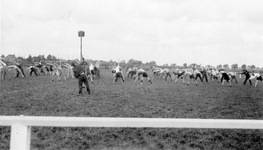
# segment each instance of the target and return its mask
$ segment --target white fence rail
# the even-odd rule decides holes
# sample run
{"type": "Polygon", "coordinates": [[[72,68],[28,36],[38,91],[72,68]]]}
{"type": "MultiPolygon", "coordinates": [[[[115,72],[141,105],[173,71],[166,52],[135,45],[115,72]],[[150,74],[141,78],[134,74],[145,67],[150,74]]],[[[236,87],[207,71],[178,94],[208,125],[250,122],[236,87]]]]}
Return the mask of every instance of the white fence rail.
{"type": "Polygon", "coordinates": [[[30,150],[31,127],[34,126],[64,127],[129,127],[142,128],[146,127],[153,128],[207,128],[230,129],[263,129],[263,120],[249,120],[211,119],[194,119],[160,118],[116,118],[78,117],[57,117],[23,116],[0,116],[0,126],[11,126],[11,131],[10,150],[30,150]]]}

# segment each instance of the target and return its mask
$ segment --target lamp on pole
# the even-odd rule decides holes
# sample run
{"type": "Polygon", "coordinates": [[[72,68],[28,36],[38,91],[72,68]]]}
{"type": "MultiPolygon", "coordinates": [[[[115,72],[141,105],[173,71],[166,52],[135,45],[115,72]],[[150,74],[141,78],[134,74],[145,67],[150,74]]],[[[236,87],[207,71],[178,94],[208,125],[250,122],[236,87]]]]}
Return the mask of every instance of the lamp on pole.
{"type": "Polygon", "coordinates": [[[80,63],[82,60],[82,37],[86,36],[85,35],[85,32],[84,31],[80,31],[79,30],[78,35],[80,38],[80,63]]]}

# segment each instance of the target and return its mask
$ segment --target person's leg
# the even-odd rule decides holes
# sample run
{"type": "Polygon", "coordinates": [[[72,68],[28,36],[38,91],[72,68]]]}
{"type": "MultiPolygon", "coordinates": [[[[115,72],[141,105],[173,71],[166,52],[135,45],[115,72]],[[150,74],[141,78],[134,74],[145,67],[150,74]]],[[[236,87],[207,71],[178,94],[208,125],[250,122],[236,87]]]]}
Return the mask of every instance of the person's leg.
{"type": "Polygon", "coordinates": [[[229,82],[230,88],[232,86],[231,83],[231,81],[229,80],[226,81],[229,82]]]}
{"type": "Polygon", "coordinates": [[[194,80],[196,85],[197,87],[198,85],[197,80],[194,80]]]}
{"type": "Polygon", "coordinates": [[[165,80],[166,82],[169,75],[170,77],[169,73],[166,73],[165,76],[165,80]]]}
{"type": "Polygon", "coordinates": [[[24,77],[20,69],[18,68],[16,68],[16,70],[17,74],[16,74],[18,78],[19,74],[21,74],[22,78],[24,77]]]}
{"type": "Polygon", "coordinates": [[[85,75],[84,79],[84,83],[86,86],[87,91],[90,96],[90,89],[87,77],[85,75]]]}
{"type": "Polygon", "coordinates": [[[62,70],[58,70],[57,76],[57,80],[60,82],[61,82],[61,78],[60,78],[62,74],[62,70]]]}
{"type": "Polygon", "coordinates": [[[197,80],[198,76],[199,78],[198,74],[196,74],[194,80],[197,80]]]}
{"type": "Polygon", "coordinates": [[[82,88],[83,78],[84,77],[80,76],[78,78],[78,84],[79,90],[79,94],[84,94],[82,92],[82,88]]]}
{"type": "Polygon", "coordinates": [[[238,82],[236,78],[236,76],[234,76],[234,78],[236,82],[237,84],[238,82]]]}
{"type": "Polygon", "coordinates": [[[152,85],[152,82],[150,78],[148,76],[147,78],[148,82],[150,82],[152,85]]]}
{"type": "Polygon", "coordinates": [[[249,80],[250,85],[252,85],[252,83],[250,79],[249,80]]]}
{"type": "Polygon", "coordinates": [[[91,75],[86,76],[89,78],[87,79],[90,79],[93,84],[94,82],[92,78],[91,75]]]}
{"type": "Polygon", "coordinates": [[[178,78],[177,76],[174,82],[177,82],[178,78]]]}
{"type": "Polygon", "coordinates": [[[20,69],[24,77],[26,77],[24,71],[22,67],[20,69]]]}
{"type": "Polygon", "coordinates": [[[144,77],[142,76],[140,76],[141,84],[143,83],[144,77]]]}
{"type": "Polygon", "coordinates": [[[205,79],[207,83],[208,81],[207,74],[203,74],[205,75],[205,79]]]}
{"type": "Polygon", "coordinates": [[[121,74],[118,76],[121,78],[122,84],[126,81],[124,81],[124,77],[121,71],[121,74]]]}
{"type": "Polygon", "coordinates": [[[134,80],[137,81],[138,79],[138,74],[137,74],[134,76],[134,80]]]}
{"type": "Polygon", "coordinates": [[[98,78],[99,80],[100,78],[100,71],[101,70],[97,69],[96,74],[98,78]]]}
{"type": "Polygon", "coordinates": [[[20,73],[18,73],[20,72],[16,70],[16,74],[15,77],[18,78],[20,73]]]}
{"type": "Polygon", "coordinates": [[[244,83],[243,84],[245,85],[248,79],[246,76],[244,83]]]}
{"type": "Polygon", "coordinates": [[[170,72],[168,72],[168,75],[170,78],[172,82],[172,76],[170,72]]]}
{"type": "Polygon", "coordinates": [[[118,79],[117,74],[118,73],[114,73],[113,76],[113,83],[117,82],[117,77],[118,79]]]}
{"type": "Polygon", "coordinates": [[[38,76],[38,74],[36,70],[34,70],[35,75],[38,76]]]}
{"type": "Polygon", "coordinates": [[[202,77],[201,74],[198,74],[200,81],[202,81],[202,77]]]}
{"type": "Polygon", "coordinates": [[[201,82],[203,82],[204,78],[204,74],[202,74],[201,82]]]}
{"type": "Polygon", "coordinates": [[[221,80],[222,86],[224,83],[224,75],[223,77],[222,75],[221,80]]]}
{"type": "Polygon", "coordinates": [[[255,84],[255,88],[257,86],[258,80],[256,80],[255,84]]]}

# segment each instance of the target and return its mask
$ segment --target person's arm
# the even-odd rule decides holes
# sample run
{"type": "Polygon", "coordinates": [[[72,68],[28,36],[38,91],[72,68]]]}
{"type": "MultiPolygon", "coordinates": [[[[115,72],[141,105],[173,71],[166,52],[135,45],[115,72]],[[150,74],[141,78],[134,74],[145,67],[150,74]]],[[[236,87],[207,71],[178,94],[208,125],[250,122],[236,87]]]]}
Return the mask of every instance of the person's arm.
{"type": "Polygon", "coordinates": [[[77,72],[73,70],[73,71],[75,78],[78,78],[79,76],[77,72]]]}
{"type": "Polygon", "coordinates": [[[6,63],[5,63],[1,60],[0,59],[0,64],[3,66],[7,66],[6,63]]]}

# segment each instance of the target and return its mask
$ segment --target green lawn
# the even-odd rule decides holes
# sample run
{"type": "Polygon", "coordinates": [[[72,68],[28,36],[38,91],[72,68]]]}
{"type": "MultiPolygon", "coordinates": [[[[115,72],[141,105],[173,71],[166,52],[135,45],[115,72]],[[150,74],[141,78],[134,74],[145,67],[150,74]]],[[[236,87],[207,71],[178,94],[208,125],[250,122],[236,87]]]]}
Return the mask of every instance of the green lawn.
{"type": "MultiPolygon", "coordinates": [[[[51,76],[28,76],[24,79],[5,80],[1,82],[0,109],[0,115],[50,116],[101,117],[124,117],[147,118],[201,118],[224,119],[263,119],[263,84],[259,83],[257,87],[246,85],[242,85],[243,79],[238,79],[239,83],[229,87],[227,83],[223,86],[216,83],[199,83],[197,87],[193,82],[188,86],[183,84],[181,80],[175,82],[153,79],[152,85],[145,81],[142,86],[139,81],[135,82],[130,79],[126,79],[125,84],[118,83],[112,84],[112,76],[109,70],[102,69],[101,74],[102,78],[93,82],[95,83],[90,85],[92,91],[90,97],[85,90],[83,96],[78,96],[77,79],[62,80],[62,82],[51,82],[51,76]]],[[[61,149],[65,150],[70,149],[263,149],[263,130],[197,129],[164,129],[142,128],[65,128],[43,127],[32,127],[31,149],[37,150],[48,149],[61,149]]],[[[0,127],[0,149],[9,149],[10,127],[0,127]]],[[[152,73],[148,72],[151,78],[152,73]]]]}

